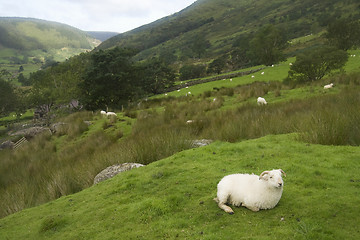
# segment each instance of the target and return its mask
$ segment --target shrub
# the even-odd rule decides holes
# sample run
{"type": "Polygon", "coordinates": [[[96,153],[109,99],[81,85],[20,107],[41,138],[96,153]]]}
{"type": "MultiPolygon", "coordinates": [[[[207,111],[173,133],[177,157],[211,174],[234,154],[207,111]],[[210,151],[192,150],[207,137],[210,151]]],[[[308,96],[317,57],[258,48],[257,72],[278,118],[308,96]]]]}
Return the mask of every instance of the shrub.
{"type": "Polygon", "coordinates": [[[304,82],[309,82],[321,79],[327,74],[334,70],[342,68],[348,60],[348,55],[346,51],[341,50],[331,47],[326,46],[313,49],[309,50],[303,53],[298,55],[294,64],[290,68],[288,75],[288,79],[291,81],[304,82]]]}

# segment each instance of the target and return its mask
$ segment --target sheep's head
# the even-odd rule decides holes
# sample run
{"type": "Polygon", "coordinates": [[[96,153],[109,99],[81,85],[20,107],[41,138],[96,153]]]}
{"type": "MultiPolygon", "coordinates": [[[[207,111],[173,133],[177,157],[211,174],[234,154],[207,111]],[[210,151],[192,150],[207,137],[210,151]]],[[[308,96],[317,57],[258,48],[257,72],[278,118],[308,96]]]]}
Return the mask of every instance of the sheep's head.
{"type": "Polygon", "coordinates": [[[262,179],[266,181],[272,186],[276,188],[282,188],[284,184],[282,177],[282,175],[286,176],[285,172],[281,169],[276,169],[278,170],[266,171],[262,172],[259,177],[260,181],[262,179]]]}

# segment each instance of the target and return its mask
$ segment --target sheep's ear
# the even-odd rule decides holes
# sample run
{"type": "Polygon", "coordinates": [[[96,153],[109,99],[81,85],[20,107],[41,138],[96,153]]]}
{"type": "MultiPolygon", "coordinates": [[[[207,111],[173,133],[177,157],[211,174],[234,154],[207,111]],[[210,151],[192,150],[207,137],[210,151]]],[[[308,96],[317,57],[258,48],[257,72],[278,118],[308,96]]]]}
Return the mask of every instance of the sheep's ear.
{"type": "Polygon", "coordinates": [[[281,169],[278,170],[286,177],[286,173],[281,169]]]}
{"type": "Polygon", "coordinates": [[[259,180],[263,178],[265,180],[263,177],[265,177],[263,176],[269,173],[269,171],[265,171],[261,173],[259,177],[259,180]]]}

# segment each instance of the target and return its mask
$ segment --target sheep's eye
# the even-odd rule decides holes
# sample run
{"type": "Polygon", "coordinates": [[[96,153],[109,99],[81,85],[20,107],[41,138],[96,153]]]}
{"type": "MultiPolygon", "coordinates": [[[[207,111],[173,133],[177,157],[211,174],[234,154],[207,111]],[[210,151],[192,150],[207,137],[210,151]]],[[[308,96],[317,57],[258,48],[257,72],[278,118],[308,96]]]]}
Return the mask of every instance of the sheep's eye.
{"type": "Polygon", "coordinates": [[[271,175],[270,178],[273,178],[271,175]]]}

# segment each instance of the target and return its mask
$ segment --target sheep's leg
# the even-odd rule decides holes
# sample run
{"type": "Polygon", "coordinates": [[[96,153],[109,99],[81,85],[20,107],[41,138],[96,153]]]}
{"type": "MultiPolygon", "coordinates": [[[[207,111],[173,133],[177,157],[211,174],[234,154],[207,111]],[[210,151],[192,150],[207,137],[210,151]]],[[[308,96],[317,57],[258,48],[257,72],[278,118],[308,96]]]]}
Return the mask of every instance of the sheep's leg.
{"type": "Polygon", "coordinates": [[[234,212],[231,207],[228,206],[223,203],[218,203],[218,206],[226,212],[230,214],[234,214],[234,212]]]}
{"type": "Polygon", "coordinates": [[[218,198],[214,198],[214,202],[215,200],[218,204],[219,208],[230,214],[234,214],[234,212],[231,207],[227,206],[224,202],[219,201],[218,198]]]}

